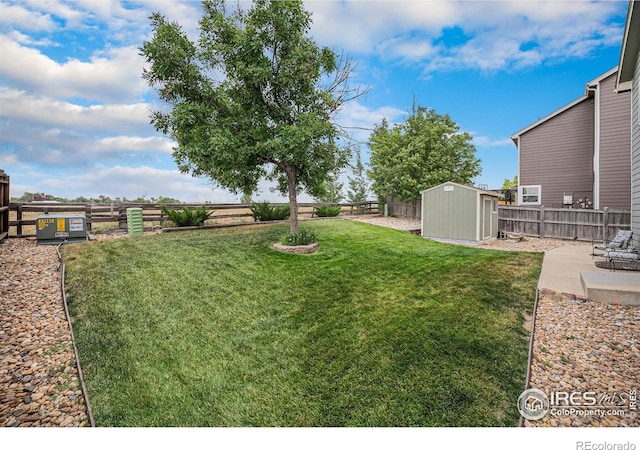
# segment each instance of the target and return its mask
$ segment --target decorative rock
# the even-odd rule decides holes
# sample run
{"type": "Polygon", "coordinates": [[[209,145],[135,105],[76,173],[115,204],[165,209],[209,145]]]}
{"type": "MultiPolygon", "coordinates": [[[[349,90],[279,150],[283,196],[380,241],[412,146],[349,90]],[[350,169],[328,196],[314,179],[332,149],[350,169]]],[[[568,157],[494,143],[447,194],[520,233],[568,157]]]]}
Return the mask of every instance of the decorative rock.
{"type": "MultiPolygon", "coordinates": [[[[37,246],[35,241],[20,239],[10,239],[0,247],[0,323],[0,427],[62,426],[53,420],[59,398],[77,390],[77,386],[69,387],[70,375],[75,374],[75,357],[60,291],[60,266],[55,248],[50,246],[37,246]]],[[[77,395],[74,399],[66,398],[72,408],[67,412],[57,411],[57,417],[68,419],[64,426],[86,423],[86,409],[83,395],[77,395]]]]}
{"type": "Polygon", "coordinates": [[[314,243],[306,245],[291,246],[285,245],[279,243],[273,244],[273,248],[279,251],[296,254],[310,254],[316,252],[318,248],[318,243],[314,243]]]}
{"type": "MultiPolygon", "coordinates": [[[[640,338],[640,323],[633,320],[637,313],[637,307],[623,305],[614,307],[596,302],[560,302],[555,295],[544,294],[539,297],[535,328],[530,386],[547,392],[596,392],[597,396],[627,393],[640,385],[640,350],[629,342],[638,342],[640,338]],[[546,363],[535,365],[543,359],[546,363]]],[[[566,416],[555,416],[536,421],[525,420],[526,427],[573,426],[588,427],[599,426],[614,427],[623,426],[640,427],[640,416],[583,416],[570,415],[566,416]]]]}

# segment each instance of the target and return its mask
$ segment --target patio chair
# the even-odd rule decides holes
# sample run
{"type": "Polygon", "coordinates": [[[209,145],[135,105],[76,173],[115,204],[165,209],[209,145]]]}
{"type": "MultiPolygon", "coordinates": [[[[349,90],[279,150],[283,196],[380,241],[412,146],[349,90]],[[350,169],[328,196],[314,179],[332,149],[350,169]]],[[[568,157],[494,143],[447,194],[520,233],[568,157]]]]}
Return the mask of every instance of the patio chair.
{"type": "Polygon", "coordinates": [[[596,264],[596,266],[604,268],[608,267],[610,271],[614,271],[618,269],[636,271],[640,271],[640,254],[633,252],[623,252],[609,251],[604,256],[606,260],[596,264]]]}
{"type": "Polygon", "coordinates": [[[592,240],[592,256],[604,256],[604,254],[611,251],[620,252],[632,251],[633,250],[631,246],[632,234],[632,230],[618,230],[618,231],[614,238],[610,241],[592,240]],[[604,253],[596,253],[596,250],[600,250],[604,253]]]}

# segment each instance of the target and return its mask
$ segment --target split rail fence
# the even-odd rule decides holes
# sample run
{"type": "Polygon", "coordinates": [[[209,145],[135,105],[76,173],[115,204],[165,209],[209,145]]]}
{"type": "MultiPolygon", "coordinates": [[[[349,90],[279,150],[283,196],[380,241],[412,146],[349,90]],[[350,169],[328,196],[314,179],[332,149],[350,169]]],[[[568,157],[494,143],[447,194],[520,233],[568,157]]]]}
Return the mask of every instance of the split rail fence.
{"type": "MultiPolygon", "coordinates": [[[[185,207],[203,207],[214,212],[206,224],[218,224],[223,225],[249,223],[254,223],[249,204],[182,203],[178,204],[124,203],[101,204],[30,202],[28,203],[10,203],[6,209],[7,215],[7,232],[9,237],[25,237],[36,236],[35,228],[37,217],[44,214],[82,214],[86,216],[87,228],[92,232],[113,229],[127,229],[127,209],[132,207],[141,208],[143,212],[143,220],[145,227],[163,226],[165,222],[169,222],[167,215],[162,212],[161,206],[165,206],[170,209],[181,209],[185,207]]],[[[341,203],[341,215],[379,214],[378,202],[374,201],[352,203],[341,203]]],[[[316,207],[323,205],[319,203],[299,203],[299,218],[316,217],[316,207]]]]}
{"type": "Polygon", "coordinates": [[[9,223],[10,195],[9,191],[10,187],[10,177],[2,170],[0,170],[0,242],[7,238],[9,235],[9,223]]]}

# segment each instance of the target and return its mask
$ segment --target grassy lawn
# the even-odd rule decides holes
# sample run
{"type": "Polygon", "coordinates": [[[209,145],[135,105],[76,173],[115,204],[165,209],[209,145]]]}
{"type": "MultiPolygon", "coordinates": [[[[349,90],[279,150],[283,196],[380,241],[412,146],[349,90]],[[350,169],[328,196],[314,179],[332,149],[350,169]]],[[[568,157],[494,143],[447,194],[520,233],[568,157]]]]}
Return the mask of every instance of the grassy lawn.
{"type": "Polygon", "coordinates": [[[435,243],[404,232],[356,222],[337,220],[312,223],[319,236],[320,249],[315,255],[293,255],[276,252],[270,246],[288,230],[288,224],[161,234],[155,236],[63,246],[67,289],[80,355],[97,426],[515,426],[519,417],[515,404],[525,382],[528,336],[522,325],[524,313],[531,313],[542,254],[500,252],[435,243]]]}

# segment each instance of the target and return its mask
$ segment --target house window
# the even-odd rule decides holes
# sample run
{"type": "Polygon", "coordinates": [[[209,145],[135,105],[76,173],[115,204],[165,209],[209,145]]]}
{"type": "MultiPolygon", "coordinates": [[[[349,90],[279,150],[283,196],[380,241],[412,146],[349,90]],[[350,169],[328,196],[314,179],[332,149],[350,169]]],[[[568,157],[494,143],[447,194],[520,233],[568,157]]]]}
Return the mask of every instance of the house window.
{"type": "Polygon", "coordinates": [[[541,205],[541,185],[531,185],[529,186],[521,186],[519,194],[520,194],[520,204],[527,205],[541,205]]]}
{"type": "Polygon", "coordinates": [[[498,201],[495,197],[493,200],[493,213],[497,213],[498,211],[498,201]]]}

